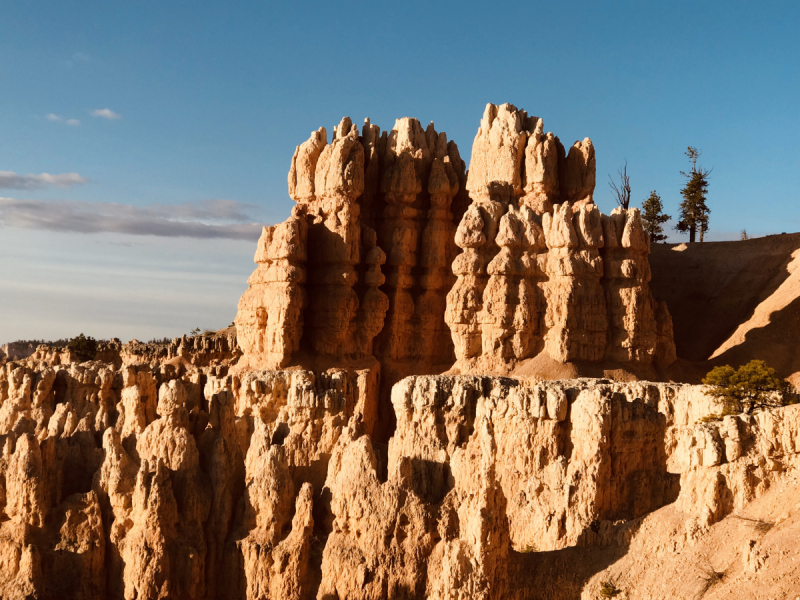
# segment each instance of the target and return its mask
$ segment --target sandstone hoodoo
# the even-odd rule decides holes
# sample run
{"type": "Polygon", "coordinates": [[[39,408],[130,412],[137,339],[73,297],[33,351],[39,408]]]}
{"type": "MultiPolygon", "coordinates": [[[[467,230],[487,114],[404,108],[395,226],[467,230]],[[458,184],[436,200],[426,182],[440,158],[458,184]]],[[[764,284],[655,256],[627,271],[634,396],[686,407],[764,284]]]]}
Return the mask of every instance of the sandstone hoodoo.
{"type": "Polygon", "coordinates": [[[543,351],[558,362],[607,360],[647,366],[656,359],[665,367],[675,359],[666,306],[657,304],[649,290],[649,242],[643,230],[638,209],[617,209],[609,216],[602,215],[593,202],[595,179],[594,147],[588,138],[575,144],[566,155],[560,140],[551,133],[543,134],[543,121],[507,104],[499,107],[489,104],[473,146],[467,187],[472,201],[456,232],[456,243],[463,251],[452,266],[458,279],[448,296],[446,319],[451,328],[459,370],[503,371],[543,351]],[[655,314],[659,312],[664,323],[659,332],[655,314]]]}
{"type": "Polygon", "coordinates": [[[259,266],[250,279],[251,286],[240,302],[236,323],[246,360],[257,366],[284,367],[303,346],[311,353],[344,361],[375,354],[390,360],[443,364],[451,361],[452,349],[444,319],[444,298],[453,280],[448,268],[455,252],[452,239],[455,228],[451,206],[465,179],[465,166],[454,143],[448,142],[445,134],[436,132],[432,123],[425,130],[416,119],[400,118],[389,133],[366,121],[360,134],[349,118],[343,118],[328,145],[326,129],[321,128],[296,149],[289,174],[289,194],[298,203],[286,223],[264,229],[255,259],[259,266]]]}
{"type": "Polygon", "coordinates": [[[505,373],[543,351],[558,362],[599,361],[668,366],[675,357],[669,313],[650,293],[649,244],[637,209],[617,209],[607,217],[594,205],[595,165],[594,147],[588,137],[566,151],[557,136],[543,133],[543,121],[509,105],[488,105],[474,143],[468,176],[455,144],[431,125],[424,130],[416,119],[400,118],[388,135],[367,120],[360,133],[347,117],[335,129],[330,145],[323,127],[296,149],[289,174],[289,194],[298,203],[286,223],[264,228],[255,259],[259,264],[240,303],[236,323],[245,362],[262,367],[286,367],[303,347],[314,356],[329,356],[340,363],[375,355],[391,383],[408,374],[446,371],[453,366],[463,372],[505,373]]]}
{"type": "MultiPolygon", "coordinates": [[[[255,253],[256,268],[239,303],[234,329],[160,344],[100,343],[93,361],[45,345],[0,367],[0,598],[306,600],[459,599],[698,598],[710,591],[700,563],[726,564],[712,591],[717,597],[750,597],[763,588],[774,598],[800,595],[799,549],[800,511],[796,506],[800,460],[800,407],[791,405],[720,418],[722,406],[701,387],[664,377],[676,359],[671,312],[651,294],[650,246],[638,209],[617,209],[604,216],[594,203],[595,149],[588,137],[567,150],[539,119],[509,105],[488,105],[473,143],[469,173],[453,140],[412,118],[399,118],[389,132],[367,121],[360,130],[347,117],[329,134],[321,127],[295,150],[287,183],[295,206],[286,222],[264,228],[255,253]],[[552,365],[597,369],[626,378],[562,378],[552,365]],[[635,380],[635,373],[653,373],[661,382],[635,380]]],[[[796,277],[776,284],[787,303],[796,277]]],[[[764,319],[750,318],[742,338],[764,319]]]]}

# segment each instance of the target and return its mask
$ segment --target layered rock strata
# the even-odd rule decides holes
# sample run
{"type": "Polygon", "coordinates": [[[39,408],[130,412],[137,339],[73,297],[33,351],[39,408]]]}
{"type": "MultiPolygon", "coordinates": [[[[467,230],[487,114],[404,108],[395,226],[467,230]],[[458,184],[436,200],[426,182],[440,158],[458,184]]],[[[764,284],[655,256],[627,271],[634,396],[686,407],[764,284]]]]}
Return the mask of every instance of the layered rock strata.
{"type": "Polygon", "coordinates": [[[576,143],[567,155],[557,137],[543,133],[542,120],[508,104],[499,106],[489,104],[474,143],[467,186],[472,202],[458,226],[454,242],[463,251],[452,264],[457,279],[448,296],[445,318],[451,330],[459,370],[507,371],[543,350],[557,362],[605,360],[647,366],[658,360],[663,367],[675,360],[667,307],[657,304],[649,290],[648,244],[637,209],[617,210],[609,217],[600,214],[592,199],[595,181],[595,158],[591,139],[576,143]]]}
{"type": "Polygon", "coordinates": [[[625,545],[641,516],[670,503],[699,529],[710,526],[796,472],[800,461],[800,409],[789,407],[705,424],[703,417],[720,409],[698,387],[677,384],[623,383],[590,379],[539,383],[511,378],[464,376],[410,377],[396,385],[391,395],[398,425],[386,451],[373,443],[378,393],[377,369],[256,371],[222,374],[211,368],[185,367],[184,374],[101,362],[49,366],[31,360],[7,364],[0,372],[0,558],[0,594],[5,598],[375,598],[535,598],[538,592],[515,584],[518,565],[545,565],[554,552],[625,545]]]}
{"type": "Polygon", "coordinates": [[[246,361],[255,366],[280,367],[288,365],[301,349],[341,361],[375,355],[390,363],[444,364],[452,361],[452,345],[444,320],[444,298],[453,280],[449,266],[456,253],[452,240],[455,226],[451,205],[465,181],[464,165],[454,144],[430,125],[424,130],[417,119],[400,118],[390,132],[383,132],[367,120],[360,133],[347,117],[335,128],[331,144],[323,127],[296,149],[289,175],[289,195],[297,202],[291,218],[280,225],[264,228],[255,258],[259,266],[249,280],[250,286],[240,302],[236,322],[246,361]]]}
{"type": "Polygon", "coordinates": [[[588,138],[573,145],[568,153],[553,133],[544,133],[542,120],[508,104],[500,106],[488,104],[475,139],[468,175],[454,143],[431,125],[424,129],[416,119],[400,118],[389,133],[367,121],[360,133],[347,117],[335,128],[331,144],[323,127],[295,150],[289,175],[289,193],[298,204],[287,222],[264,229],[255,258],[258,265],[240,302],[236,322],[245,362],[256,368],[288,366],[303,348],[316,357],[330,357],[339,363],[374,355],[381,361],[387,386],[408,374],[446,371],[454,361],[459,371],[507,372],[543,351],[556,362],[609,361],[645,368],[655,362],[665,367],[675,360],[670,318],[665,305],[656,303],[649,290],[648,244],[637,208],[602,216],[593,202],[596,169],[593,143],[588,138]]]}

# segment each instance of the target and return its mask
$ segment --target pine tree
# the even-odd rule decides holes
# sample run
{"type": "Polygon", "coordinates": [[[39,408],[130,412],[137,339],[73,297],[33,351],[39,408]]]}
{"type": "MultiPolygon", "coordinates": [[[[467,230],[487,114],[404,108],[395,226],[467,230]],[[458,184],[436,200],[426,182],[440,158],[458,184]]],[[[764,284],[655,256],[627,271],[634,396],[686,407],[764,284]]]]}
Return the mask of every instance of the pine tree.
{"type": "Polygon", "coordinates": [[[755,359],[737,369],[729,365],[718,366],[711,370],[702,382],[709,387],[706,394],[720,400],[723,405],[723,416],[744,413],[750,414],[756,409],[787,405],[796,402],[797,398],[791,392],[789,384],[779,376],[773,368],[768,367],[764,361],[755,359]]]}
{"type": "Polygon", "coordinates": [[[675,227],[677,231],[684,233],[688,232],[690,236],[690,243],[695,242],[696,232],[700,232],[700,242],[703,242],[704,235],[708,228],[708,216],[710,210],[705,203],[708,185],[708,176],[712,171],[697,167],[697,160],[702,153],[690,145],[685,153],[692,162],[692,170],[688,173],[680,171],[688,180],[686,186],[680,191],[684,199],[680,206],[680,220],[675,227]]]}
{"type": "Polygon", "coordinates": [[[94,338],[85,336],[82,332],[80,335],[73,338],[68,342],[67,346],[70,351],[82,361],[94,360],[97,352],[97,343],[94,338]]]}
{"type": "Polygon", "coordinates": [[[660,197],[654,189],[646,200],[642,204],[642,219],[645,230],[649,236],[651,243],[654,243],[666,240],[667,236],[663,234],[663,229],[662,225],[671,219],[671,216],[662,213],[663,207],[660,197]]]}

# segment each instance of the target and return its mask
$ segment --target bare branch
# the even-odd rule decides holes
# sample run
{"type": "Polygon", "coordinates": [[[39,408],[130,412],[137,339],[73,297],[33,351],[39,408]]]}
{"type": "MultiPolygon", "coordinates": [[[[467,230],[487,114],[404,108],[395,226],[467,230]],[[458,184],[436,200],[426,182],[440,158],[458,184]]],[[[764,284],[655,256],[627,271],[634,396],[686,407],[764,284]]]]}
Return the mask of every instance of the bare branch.
{"type": "Polygon", "coordinates": [[[623,168],[619,169],[618,173],[620,177],[620,183],[619,188],[609,174],[609,185],[614,193],[618,205],[627,210],[629,208],[631,196],[631,189],[627,172],[627,160],[623,168]]]}

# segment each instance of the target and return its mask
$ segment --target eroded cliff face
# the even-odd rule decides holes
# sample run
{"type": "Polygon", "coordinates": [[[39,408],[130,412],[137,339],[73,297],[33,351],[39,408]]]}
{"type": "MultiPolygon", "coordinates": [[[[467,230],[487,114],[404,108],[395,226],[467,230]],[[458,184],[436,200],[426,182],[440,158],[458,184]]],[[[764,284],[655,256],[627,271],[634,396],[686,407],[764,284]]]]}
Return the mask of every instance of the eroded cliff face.
{"type": "Polygon", "coordinates": [[[323,127],[296,149],[289,175],[289,194],[297,203],[290,220],[264,229],[255,258],[259,266],[250,278],[250,287],[241,300],[236,321],[240,344],[250,365],[285,367],[300,350],[342,361],[377,355],[390,367],[397,363],[437,365],[452,362],[452,348],[444,321],[444,299],[453,279],[448,269],[456,251],[452,239],[455,227],[451,204],[464,185],[465,166],[454,143],[435,131],[432,123],[424,130],[417,119],[400,118],[390,132],[382,132],[367,120],[361,131],[346,117],[335,129],[331,144],[323,127]]]}
{"type": "MultiPolygon", "coordinates": [[[[650,293],[649,247],[637,208],[602,215],[593,202],[596,155],[588,137],[566,152],[557,137],[543,131],[542,120],[510,105],[489,105],[475,139],[469,174],[452,140],[405,117],[386,133],[367,121],[360,131],[345,117],[329,139],[323,127],[295,150],[289,174],[289,193],[297,203],[287,221],[264,229],[255,254],[256,267],[238,307],[235,330],[162,344],[112,343],[100,347],[95,361],[81,363],[67,351],[42,347],[28,358],[0,366],[0,598],[236,599],[568,599],[597,597],[606,576],[624,584],[630,597],[665,597],[636,557],[679,564],[679,555],[713,537],[714,529],[797,476],[800,462],[800,408],[793,406],[707,422],[719,409],[700,386],[589,378],[553,381],[507,375],[532,360],[663,367],[676,360],[670,314],[650,293]],[[624,558],[642,582],[611,565],[624,558]]],[[[743,560],[751,576],[768,578],[766,550],[755,541],[743,560]]]]}
{"type": "Polygon", "coordinates": [[[800,459],[800,408],[790,407],[703,424],[702,417],[718,410],[698,386],[584,379],[549,383],[488,376],[420,376],[403,379],[391,392],[397,427],[387,447],[373,444],[379,383],[377,367],[231,372],[218,368],[155,369],[98,362],[51,366],[31,360],[6,365],[0,373],[0,515],[0,551],[4,566],[0,582],[3,597],[136,598],[537,598],[538,591],[516,585],[517,569],[574,548],[619,549],[631,543],[638,521],[668,504],[701,532],[795,473],[800,459]]]}
{"type": "Polygon", "coordinates": [[[455,368],[463,372],[509,372],[521,362],[544,352],[557,362],[608,361],[646,366],[655,362],[666,367],[676,359],[667,306],[656,302],[649,291],[649,240],[645,234],[638,209],[615,209],[610,216],[602,215],[592,200],[595,181],[595,158],[591,139],[576,143],[566,156],[559,139],[551,133],[544,135],[542,121],[510,105],[488,105],[474,144],[467,186],[472,201],[457,230],[455,242],[463,251],[452,265],[458,279],[448,295],[446,319],[452,333],[457,360],[455,368]]]}
{"type": "Polygon", "coordinates": [[[298,203],[287,222],[264,228],[254,260],[259,264],[239,305],[236,323],[246,365],[280,368],[315,357],[328,357],[338,364],[375,355],[381,364],[386,399],[391,385],[406,375],[455,371],[504,374],[543,352],[558,362],[607,361],[645,368],[654,363],[664,367],[676,360],[670,318],[665,305],[655,301],[649,289],[648,243],[637,208],[602,216],[592,199],[595,183],[595,150],[588,137],[566,151],[557,137],[543,131],[543,121],[509,104],[488,104],[475,139],[468,175],[455,144],[430,124],[425,130],[415,118],[398,119],[392,131],[384,132],[367,120],[361,131],[346,118],[335,128],[330,144],[322,127],[295,150],[289,174],[289,194],[298,203]]]}

